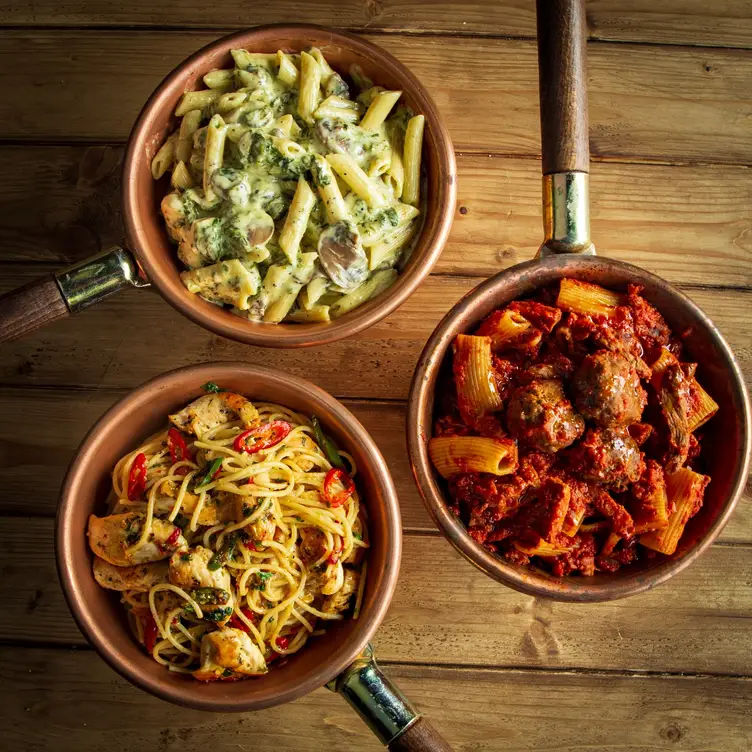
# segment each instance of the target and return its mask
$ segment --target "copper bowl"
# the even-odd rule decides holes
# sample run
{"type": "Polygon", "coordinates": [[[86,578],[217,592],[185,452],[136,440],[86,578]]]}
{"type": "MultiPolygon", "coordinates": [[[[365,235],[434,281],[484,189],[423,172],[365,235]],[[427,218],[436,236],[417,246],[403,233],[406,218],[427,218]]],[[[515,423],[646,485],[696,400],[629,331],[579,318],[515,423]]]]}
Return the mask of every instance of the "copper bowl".
{"type": "Polygon", "coordinates": [[[353,34],[300,23],[262,26],[226,36],[204,47],[176,67],[154,91],[139,115],[130,136],[123,167],[123,214],[127,236],[125,248],[113,248],[54,276],[56,283],[48,277],[0,298],[0,341],[12,338],[93,304],[124,286],[152,284],[173,307],[199,325],[215,333],[247,344],[272,347],[299,347],[322,344],[344,338],[375,324],[403,303],[430,272],[444,247],[452,222],[456,199],[456,166],[450,135],[426,89],[404,65],[383,49],[353,34]],[[183,92],[203,88],[202,77],[213,69],[234,66],[229,50],[242,47],[255,52],[297,51],[318,45],[334,69],[345,74],[354,62],[378,85],[403,91],[402,101],[426,119],[422,162],[424,175],[424,223],[409,260],[390,289],[357,309],[331,322],[300,324],[262,324],[243,319],[187,291],[178,275],[182,269],[175,246],[170,241],[158,206],[169,189],[168,179],[152,180],[150,162],[164,140],[179,124],[173,113],[183,92]]]}
{"type": "Polygon", "coordinates": [[[324,685],[347,668],[364,649],[384,617],[397,583],[401,554],[401,524],[397,496],[386,464],[376,445],[355,417],[335,399],[310,382],[269,369],[237,363],[191,365],[149,380],[108,410],[89,432],[73,460],[63,485],[56,526],[56,559],[62,587],[77,625],[107,663],[130,682],[162,699],[193,708],[216,711],[253,711],[292,700],[324,685]],[[87,544],[86,526],[89,513],[103,511],[102,506],[109,490],[111,470],[119,458],[166,423],[167,414],[203,393],[200,385],[210,380],[251,398],[278,402],[306,415],[317,414],[339,445],[351,452],[359,467],[358,478],[368,511],[372,545],[368,554],[368,576],[360,618],[333,623],[323,636],[309,642],[305,649],[260,679],[234,683],[202,683],[168,671],[145,654],[132,635],[117,595],[99,588],[92,575],[92,555],[87,544]]]}
{"type": "Polygon", "coordinates": [[[407,421],[408,448],[413,473],[427,509],[448,540],[470,562],[496,580],[524,593],[565,601],[605,601],[633,595],[661,584],[688,566],[715,541],[728,520],[744,488],[750,465],[750,452],[752,448],[750,406],[742,375],[731,349],[707,315],[685,295],[660,278],[637,267],[609,259],[568,254],[522,263],[485,281],[460,300],[441,321],[426,344],[416,367],[409,398],[407,421]],[[658,308],[674,332],[690,331],[684,342],[688,359],[699,364],[698,379],[721,407],[704,429],[703,456],[711,479],[701,511],[689,522],[676,553],[650,565],[631,566],[612,574],[598,574],[592,577],[554,577],[541,570],[514,565],[504,561],[474,541],[446,503],[444,483],[433,468],[426,448],[432,433],[435,396],[443,378],[442,367],[451,352],[451,343],[458,334],[470,331],[493,310],[532,293],[540,287],[554,283],[564,277],[578,278],[617,290],[625,290],[628,283],[644,285],[644,297],[658,308]]]}
{"type": "Polygon", "coordinates": [[[429,512],[451,543],[472,563],[493,578],[523,592],[565,601],[604,601],[632,595],[658,585],[684,569],[712,544],[729,518],[743,490],[750,464],[752,425],[749,400],[740,369],[727,343],[709,318],[689,298],[666,281],[636,266],[596,256],[590,237],[588,193],[589,162],[585,52],[586,24],[584,0],[537,0],[542,145],[544,240],[536,260],[514,266],[481,284],[451,309],[430,337],[416,367],[408,404],[408,446],[414,476],[429,512]],[[625,292],[628,284],[643,285],[645,297],[660,310],[675,333],[683,334],[687,357],[698,364],[698,379],[720,405],[719,413],[703,428],[705,470],[711,477],[702,510],[689,522],[675,554],[655,562],[592,577],[557,578],[537,569],[511,565],[475,542],[447,506],[442,485],[428,458],[427,444],[432,432],[435,393],[440,386],[442,365],[457,334],[470,331],[491,311],[565,277],[573,277],[625,292]]]}

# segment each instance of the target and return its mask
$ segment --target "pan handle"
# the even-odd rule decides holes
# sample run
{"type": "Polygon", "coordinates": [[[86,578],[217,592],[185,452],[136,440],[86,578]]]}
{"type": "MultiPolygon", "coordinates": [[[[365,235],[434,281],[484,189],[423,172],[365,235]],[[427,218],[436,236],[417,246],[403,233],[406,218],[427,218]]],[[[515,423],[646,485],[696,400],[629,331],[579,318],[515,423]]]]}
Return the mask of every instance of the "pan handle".
{"type": "Polygon", "coordinates": [[[118,245],[57,273],[35,280],[21,288],[6,293],[0,297],[0,342],[14,339],[60,318],[66,317],[100,301],[128,285],[139,287],[148,286],[148,282],[140,275],[138,264],[130,252],[118,245]]]}
{"type": "Polygon", "coordinates": [[[341,674],[325,686],[340,694],[356,711],[390,752],[452,752],[452,748],[426,718],[417,711],[403,694],[380,669],[375,660],[371,646],[367,645],[358,658],[341,674]]]}
{"type": "Polygon", "coordinates": [[[589,162],[585,0],[536,0],[543,184],[544,242],[539,252],[541,256],[562,253],[596,253],[590,238],[589,201],[589,162]]]}

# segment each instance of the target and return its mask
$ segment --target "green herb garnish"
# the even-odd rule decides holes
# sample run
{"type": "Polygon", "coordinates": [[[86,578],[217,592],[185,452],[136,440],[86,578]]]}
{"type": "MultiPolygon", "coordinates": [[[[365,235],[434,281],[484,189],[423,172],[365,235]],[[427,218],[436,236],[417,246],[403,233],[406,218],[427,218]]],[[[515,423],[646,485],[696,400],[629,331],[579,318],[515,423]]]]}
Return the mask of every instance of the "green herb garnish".
{"type": "Polygon", "coordinates": [[[220,457],[213,460],[204,476],[199,481],[196,485],[195,488],[201,487],[209,483],[213,480],[215,474],[221,469],[223,458],[220,457]]]}
{"type": "Polygon", "coordinates": [[[217,393],[222,391],[216,383],[210,381],[204,384],[200,387],[205,391],[211,393],[217,393]]]}

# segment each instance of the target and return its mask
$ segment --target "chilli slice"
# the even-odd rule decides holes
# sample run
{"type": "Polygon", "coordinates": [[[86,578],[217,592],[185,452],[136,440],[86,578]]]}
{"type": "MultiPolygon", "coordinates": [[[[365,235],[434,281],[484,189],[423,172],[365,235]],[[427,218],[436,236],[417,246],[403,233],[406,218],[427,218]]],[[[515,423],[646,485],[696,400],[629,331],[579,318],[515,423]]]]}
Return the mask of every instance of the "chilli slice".
{"type": "Polygon", "coordinates": [[[279,443],[289,434],[292,429],[291,424],[285,421],[276,420],[242,432],[235,439],[233,445],[233,449],[238,452],[249,454],[254,454],[260,451],[271,448],[279,443]]]}
{"type": "Polygon", "coordinates": [[[351,497],[355,490],[355,485],[353,479],[344,471],[338,468],[332,468],[328,472],[325,478],[323,486],[323,497],[331,507],[338,507],[342,505],[351,497]],[[342,490],[335,492],[333,486],[338,482],[343,486],[342,490]]]}
{"type": "Polygon", "coordinates": [[[146,485],[147,465],[145,453],[139,453],[135,458],[131,466],[129,474],[127,494],[129,500],[136,500],[143,494],[146,485]]]}
{"type": "Polygon", "coordinates": [[[188,447],[184,437],[175,427],[169,429],[167,436],[167,445],[171,458],[174,463],[186,460],[192,460],[193,456],[188,447]]]}

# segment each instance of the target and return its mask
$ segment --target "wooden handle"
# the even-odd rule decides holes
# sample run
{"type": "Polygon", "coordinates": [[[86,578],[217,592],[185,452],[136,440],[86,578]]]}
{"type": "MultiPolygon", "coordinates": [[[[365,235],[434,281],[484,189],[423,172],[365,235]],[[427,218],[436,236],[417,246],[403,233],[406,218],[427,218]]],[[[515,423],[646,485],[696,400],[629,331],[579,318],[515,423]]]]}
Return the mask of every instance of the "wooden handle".
{"type": "Polygon", "coordinates": [[[29,283],[23,287],[0,296],[0,343],[16,338],[70,314],[59,287],[54,277],[50,275],[29,283]]]}
{"type": "Polygon", "coordinates": [[[421,716],[403,733],[388,745],[388,751],[393,752],[452,752],[452,748],[426,718],[421,716]]]}
{"type": "Polygon", "coordinates": [[[543,175],[569,171],[589,172],[588,112],[587,97],[586,36],[585,0],[536,0],[537,20],[540,108],[543,175]]]}

